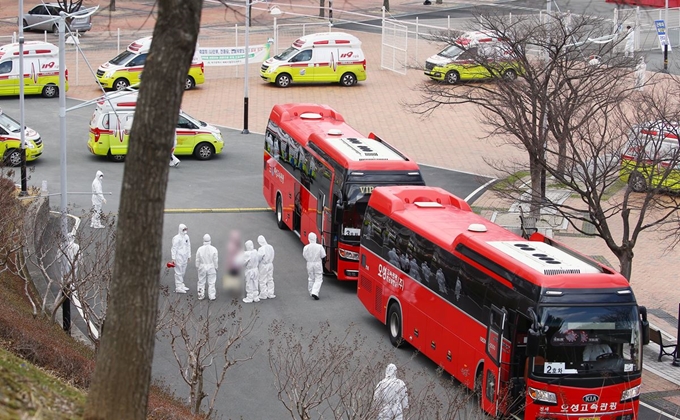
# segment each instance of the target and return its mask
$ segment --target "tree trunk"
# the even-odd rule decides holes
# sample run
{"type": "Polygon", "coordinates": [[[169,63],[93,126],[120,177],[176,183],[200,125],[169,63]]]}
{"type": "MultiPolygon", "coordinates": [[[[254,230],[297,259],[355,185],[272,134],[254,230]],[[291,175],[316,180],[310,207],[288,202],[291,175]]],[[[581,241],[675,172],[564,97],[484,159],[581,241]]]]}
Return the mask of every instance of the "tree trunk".
{"type": "Polygon", "coordinates": [[[320,0],[319,17],[323,18],[325,15],[325,0],[320,0]]]}
{"type": "Polygon", "coordinates": [[[540,217],[540,211],[545,191],[543,191],[545,173],[538,159],[531,157],[530,162],[529,169],[530,167],[531,189],[530,210],[530,214],[538,220],[540,217]]]}
{"type": "Polygon", "coordinates": [[[115,0],[110,0],[110,5],[109,9],[111,12],[116,11],[116,4],[115,0]]]}
{"type": "Polygon", "coordinates": [[[631,277],[632,273],[632,266],[633,258],[634,254],[632,248],[627,247],[625,248],[620,248],[621,252],[617,254],[619,260],[620,266],[620,273],[630,282],[631,277]]]}
{"type": "Polygon", "coordinates": [[[106,323],[85,410],[84,419],[110,419],[143,420],[146,416],[154,346],[161,266],[163,214],[167,185],[170,156],[186,77],[197,42],[202,4],[202,0],[158,0],[158,15],[140,89],[122,183],[114,267],[106,323]]]}
{"type": "Polygon", "coordinates": [[[385,11],[389,12],[390,11],[389,0],[383,0],[383,6],[385,10],[385,11]]]}

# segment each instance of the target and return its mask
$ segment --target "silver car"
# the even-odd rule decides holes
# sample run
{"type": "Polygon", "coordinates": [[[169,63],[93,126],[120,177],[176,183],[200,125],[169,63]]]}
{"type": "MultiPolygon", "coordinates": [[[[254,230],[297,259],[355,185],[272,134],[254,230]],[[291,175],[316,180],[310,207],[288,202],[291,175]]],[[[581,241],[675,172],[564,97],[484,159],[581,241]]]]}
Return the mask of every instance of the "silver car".
{"type": "MultiPolygon", "coordinates": [[[[48,4],[41,4],[34,7],[27,13],[23,17],[23,23],[24,29],[44,31],[58,32],[58,20],[51,20],[57,17],[62,9],[59,4],[53,3],[48,4]]],[[[66,21],[68,26],[72,32],[85,32],[91,29],[92,25],[91,20],[91,16],[85,17],[75,17],[66,21]]]]}

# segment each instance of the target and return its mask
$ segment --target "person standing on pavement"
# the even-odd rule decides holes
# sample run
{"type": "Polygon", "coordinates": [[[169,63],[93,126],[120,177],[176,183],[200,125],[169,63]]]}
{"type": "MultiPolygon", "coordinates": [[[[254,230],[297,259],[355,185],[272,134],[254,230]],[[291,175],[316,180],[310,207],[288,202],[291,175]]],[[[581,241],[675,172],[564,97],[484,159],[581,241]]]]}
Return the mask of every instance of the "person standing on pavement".
{"type": "Polygon", "coordinates": [[[396,377],[397,367],[393,364],[389,364],[386,369],[385,378],[378,383],[374,392],[373,403],[378,416],[377,417],[378,420],[403,420],[403,411],[409,407],[407,387],[404,382],[396,377]]]}
{"type": "Polygon", "coordinates": [[[626,57],[634,58],[634,37],[635,36],[633,28],[630,27],[632,26],[627,26],[627,33],[625,38],[624,55],[626,57]]]}
{"type": "Polygon", "coordinates": [[[92,202],[93,210],[92,208],[91,227],[94,228],[104,228],[101,222],[102,204],[106,204],[106,200],[104,197],[102,188],[103,174],[102,172],[98,170],[94,179],[92,183],[92,202]]]}
{"type": "Polygon", "coordinates": [[[269,298],[275,298],[274,290],[273,271],[273,262],[275,255],[274,247],[270,246],[263,235],[259,235],[257,240],[260,246],[258,249],[258,258],[259,262],[258,271],[259,297],[261,300],[269,298]]]}
{"type": "Polygon", "coordinates": [[[325,248],[321,245],[316,243],[317,237],[313,231],[308,234],[308,239],[309,243],[303,248],[303,258],[307,261],[308,281],[308,290],[310,294],[315,300],[319,300],[319,293],[323,280],[323,264],[322,260],[326,257],[325,248]]]}
{"type": "Polygon", "coordinates": [[[244,303],[260,302],[257,283],[258,279],[258,251],[254,249],[253,241],[249,240],[245,242],[245,251],[243,254],[243,265],[245,269],[245,282],[246,296],[243,300],[244,303]]]}
{"type": "Polygon", "coordinates": [[[208,288],[208,296],[210,301],[216,300],[216,282],[218,262],[218,252],[216,248],[211,245],[211,238],[209,234],[205,234],[203,238],[203,245],[198,248],[196,255],[195,262],[198,272],[197,294],[199,300],[203,300],[205,296],[205,286],[207,280],[208,288]]]}
{"type": "Polygon", "coordinates": [[[186,270],[186,268],[191,256],[191,246],[187,226],[179,223],[178,234],[174,236],[172,240],[171,256],[174,264],[175,276],[175,293],[185,293],[189,290],[184,283],[184,277],[186,270]]]}

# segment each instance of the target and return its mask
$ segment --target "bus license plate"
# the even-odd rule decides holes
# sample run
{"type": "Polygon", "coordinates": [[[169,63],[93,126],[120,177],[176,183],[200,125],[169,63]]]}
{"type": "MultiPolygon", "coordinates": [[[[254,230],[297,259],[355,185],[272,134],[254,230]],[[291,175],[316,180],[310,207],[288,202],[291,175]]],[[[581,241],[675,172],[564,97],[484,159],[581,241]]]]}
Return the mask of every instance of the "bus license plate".
{"type": "Polygon", "coordinates": [[[579,417],[579,420],[600,420],[600,417],[579,417]]]}

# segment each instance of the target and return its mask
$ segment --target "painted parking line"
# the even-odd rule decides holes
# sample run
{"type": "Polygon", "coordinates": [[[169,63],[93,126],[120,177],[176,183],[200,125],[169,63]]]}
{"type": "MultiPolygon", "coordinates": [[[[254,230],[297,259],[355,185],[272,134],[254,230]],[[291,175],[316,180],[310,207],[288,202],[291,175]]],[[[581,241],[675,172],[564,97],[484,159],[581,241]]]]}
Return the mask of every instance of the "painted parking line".
{"type": "Polygon", "coordinates": [[[256,207],[254,208],[197,208],[175,209],[165,209],[164,213],[178,214],[185,213],[236,213],[259,212],[269,212],[273,210],[268,207],[256,207]]]}

